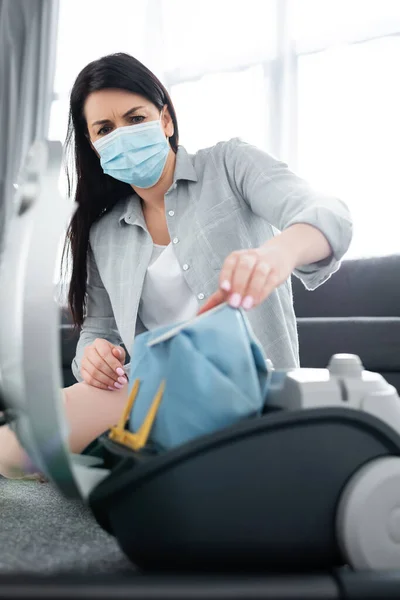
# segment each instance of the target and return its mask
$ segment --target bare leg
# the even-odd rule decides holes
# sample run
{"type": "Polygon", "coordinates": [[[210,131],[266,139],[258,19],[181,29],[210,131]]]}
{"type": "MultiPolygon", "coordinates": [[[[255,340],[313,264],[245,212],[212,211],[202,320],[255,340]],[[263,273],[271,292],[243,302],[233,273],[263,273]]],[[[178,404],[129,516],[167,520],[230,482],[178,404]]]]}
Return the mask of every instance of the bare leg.
{"type": "MultiPolygon", "coordinates": [[[[85,383],[78,383],[63,390],[65,415],[69,426],[69,445],[72,453],[81,453],[87,445],[108,429],[117,424],[127,400],[128,390],[126,385],[122,390],[110,391],[100,390],[85,383]]],[[[0,431],[0,475],[11,478],[20,478],[25,476],[24,465],[29,462],[14,433],[6,426],[1,426],[0,431]]]]}

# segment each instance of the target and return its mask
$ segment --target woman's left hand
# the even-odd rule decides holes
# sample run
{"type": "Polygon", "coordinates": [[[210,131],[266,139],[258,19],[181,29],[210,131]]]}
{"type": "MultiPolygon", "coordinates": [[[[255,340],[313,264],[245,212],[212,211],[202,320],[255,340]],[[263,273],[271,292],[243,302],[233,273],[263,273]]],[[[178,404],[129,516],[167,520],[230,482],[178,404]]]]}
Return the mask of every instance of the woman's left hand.
{"type": "Polygon", "coordinates": [[[248,310],[260,304],[270,295],[272,291],[283,283],[289,278],[296,266],[296,256],[286,245],[278,243],[277,237],[260,248],[235,251],[226,258],[220,273],[219,288],[201,308],[198,314],[201,314],[226,301],[235,308],[241,307],[248,310]]]}

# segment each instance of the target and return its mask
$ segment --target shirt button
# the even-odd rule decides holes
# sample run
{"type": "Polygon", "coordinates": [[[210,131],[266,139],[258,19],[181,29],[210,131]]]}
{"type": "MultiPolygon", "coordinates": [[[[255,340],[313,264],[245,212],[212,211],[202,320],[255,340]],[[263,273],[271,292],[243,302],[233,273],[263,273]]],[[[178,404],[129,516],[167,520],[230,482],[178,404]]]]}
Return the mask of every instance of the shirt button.
{"type": "Polygon", "coordinates": [[[171,217],[175,215],[173,214],[175,214],[173,210],[170,210],[168,214],[170,215],[168,216],[172,216],[171,217]]]}
{"type": "Polygon", "coordinates": [[[189,269],[189,265],[188,264],[184,264],[183,266],[183,270],[186,271],[189,269]]]}
{"type": "Polygon", "coordinates": [[[174,240],[172,240],[174,244],[176,244],[180,241],[179,240],[176,236],[175,238],[172,239],[174,240]]]}
{"type": "Polygon", "coordinates": [[[204,295],[203,293],[199,293],[198,295],[198,299],[201,300],[203,300],[205,296],[204,295]]]}

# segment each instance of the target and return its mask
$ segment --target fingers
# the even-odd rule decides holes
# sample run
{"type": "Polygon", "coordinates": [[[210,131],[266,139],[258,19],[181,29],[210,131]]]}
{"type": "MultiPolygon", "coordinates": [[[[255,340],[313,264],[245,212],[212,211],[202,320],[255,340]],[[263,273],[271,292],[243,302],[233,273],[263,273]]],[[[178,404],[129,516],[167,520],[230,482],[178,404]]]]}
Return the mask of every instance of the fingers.
{"type": "Polygon", "coordinates": [[[248,310],[260,304],[280,285],[290,276],[295,265],[292,252],[286,247],[276,244],[232,252],[226,259],[220,273],[218,291],[211,296],[197,314],[201,314],[224,302],[228,302],[232,307],[237,308],[241,307],[248,310]]]}
{"type": "Polygon", "coordinates": [[[271,272],[271,268],[260,256],[255,250],[234,252],[227,257],[221,270],[219,279],[220,287],[207,301],[201,308],[197,314],[200,315],[210,310],[220,304],[227,301],[232,307],[237,308],[242,307],[247,310],[258,304],[266,297],[265,295],[268,278],[271,272]]]}
{"type": "Polygon", "coordinates": [[[118,367],[114,370],[112,369],[103,357],[99,354],[98,350],[93,346],[90,350],[89,348],[86,357],[88,362],[96,369],[109,379],[113,381],[117,381],[119,376],[117,372],[118,367]]]}
{"type": "Polygon", "coordinates": [[[119,372],[123,374],[121,375],[112,372],[107,365],[94,349],[86,356],[85,361],[82,361],[82,365],[91,376],[93,378],[104,385],[108,388],[122,389],[123,386],[127,383],[127,379],[122,368],[119,372]]]}
{"type": "MultiPolygon", "coordinates": [[[[98,354],[108,366],[110,371],[114,374],[118,374],[118,369],[122,369],[123,363],[121,359],[116,358],[112,351],[118,348],[106,340],[102,339],[96,339],[93,344],[93,348],[97,351],[98,354]]],[[[123,352],[122,347],[117,349],[123,352]]]]}
{"type": "Polygon", "coordinates": [[[114,346],[112,349],[112,353],[123,365],[125,362],[126,354],[125,350],[121,347],[114,346]]]}
{"type": "MultiPolygon", "coordinates": [[[[234,308],[241,307],[248,311],[262,302],[277,286],[279,282],[274,270],[266,257],[255,249],[235,252],[228,256],[224,264],[220,274],[220,288],[218,298],[218,303],[226,301],[234,308]]],[[[202,309],[202,313],[216,304],[215,293],[202,309]]]]}
{"type": "Polygon", "coordinates": [[[81,373],[84,380],[87,384],[103,389],[114,390],[118,389],[122,389],[127,382],[127,378],[124,376],[118,376],[117,381],[106,375],[89,361],[87,358],[83,358],[81,365],[81,373]]]}
{"type": "Polygon", "coordinates": [[[220,274],[220,289],[225,292],[224,300],[228,302],[232,307],[237,308],[241,306],[246,309],[250,309],[254,305],[255,301],[249,290],[253,274],[260,260],[258,253],[253,250],[248,251],[242,251],[234,252],[227,257],[220,274]]]}
{"type": "Polygon", "coordinates": [[[110,386],[109,386],[98,379],[94,376],[97,375],[98,377],[99,372],[90,368],[90,370],[87,370],[84,365],[84,361],[82,361],[81,368],[81,374],[84,381],[89,385],[96,388],[104,390],[109,390],[114,389],[110,386]]]}
{"type": "Polygon", "coordinates": [[[225,292],[229,293],[232,289],[232,282],[233,276],[237,263],[239,255],[239,252],[232,252],[226,259],[221,270],[219,279],[220,285],[220,289],[225,292]]]}
{"type": "Polygon", "coordinates": [[[98,388],[111,390],[122,389],[127,382],[122,362],[116,358],[114,354],[117,354],[121,359],[125,359],[125,353],[122,348],[118,348],[106,340],[102,339],[96,339],[94,343],[86,348],[81,365],[81,373],[84,380],[87,384],[98,388]]]}
{"type": "Polygon", "coordinates": [[[270,291],[268,286],[274,281],[273,274],[269,265],[263,261],[259,261],[256,265],[248,282],[242,306],[247,310],[261,303],[274,288],[272,285],[270,291]]]}
{"type": "Polygon", "coordinates": [[[252,275],[253,270],[257,263],[258,258],[256,252],[239,252],[232,252],[225,261],[220,274],[220,295],[223,291],[223,296],[219,296],[219,303],[227,300],[231,306],[237,308],[243,305],[243,301],[248,308],[251,308],[252,300],[246,297],[245,293],[252,275]]]}
{"type": "Polygon", "coordinates": [[[229,304],[234,307],[237,308],[243,305],[243,301],[247,305],[249,302],[249,297],[247,292],[254,269],[256,267],[258,258],[255,254],[244,253],[238,256],[232,279],[232,293],[229,299],[229,304]]]}

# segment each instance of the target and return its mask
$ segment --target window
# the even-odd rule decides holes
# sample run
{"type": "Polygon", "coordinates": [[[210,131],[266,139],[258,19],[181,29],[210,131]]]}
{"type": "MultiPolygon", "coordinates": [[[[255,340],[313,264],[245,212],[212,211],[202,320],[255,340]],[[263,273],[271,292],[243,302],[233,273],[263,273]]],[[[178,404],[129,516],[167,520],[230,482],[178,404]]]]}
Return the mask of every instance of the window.
{"type": "Polygon", "coordinates": [[[338,195],[347,202],[353,214],[355,229],[351,252],[352,256],[396,253],[400,250],[398,231],[398,219],[400,215],[400,182],[398,176],[400,160],[400,88],[396,75],[400,61],[400,37],[389,37],[358,44],[352,44],[299,58],[298,83],[298,171],[318,187],[338,195]]]}
{"type": "Polygon", "coordinates": [[[198,71],[219,71],[233,66],[260,63],[276,54],[275,0],[236,0],[163,0],[163,42],[165,50],[165,72],[174,72],[181,77],[191,76],[198,71]]]}
{"type": "Polygon", "coordinates": [[[56,60],[56,72],[54,86],[54,93],[55,97],[50,118],[49,139],[64,140],[67,126],[69,95],[74,82],[80,70],[90,62],[104,55],[115,52],[128,52],[144,62],[146,6],[146,2],[140,2],[128,0],[60,0],[58,39],[58,48],[56,60]]]}
{"type": "Polygon", "coordinates": [[[222,140],[226,140],[238,136],[261,147],[267,146],[268,111],[264,110],[267,102],[267,85],[262,66],[258,65],[245,70],[207,75],[197,81],[179,84],[170,89],[179,120],[180,138],[189,151],[194,152],[199,149],[211,146],[222,140]]]}
{"type": "Polygon", "coordinates": [[[204,0],[200,2],[189,2],[185,0],[163,0],[163,42],[165,54],[164,72],[178,116],[181,143],[191,152],[237,136],[265,148],[268,144],[268,113],[269,87],[268,77],[264,64],[276,55],[275,1],[271,0],[249,0],[244,7],[242,0],[204,0]]]}
{"type": "Polygon", "coordinates": [[[400,32],[400,0],[291,0],[289,17],[291,34],[298,53],[326,48],[339,43],[348,42],[354,42],[400,32]]]}

